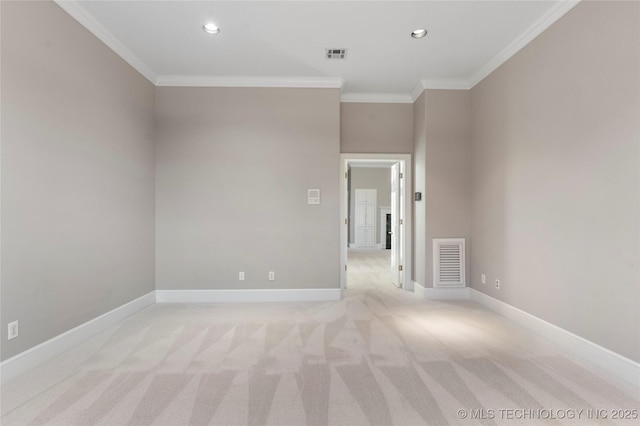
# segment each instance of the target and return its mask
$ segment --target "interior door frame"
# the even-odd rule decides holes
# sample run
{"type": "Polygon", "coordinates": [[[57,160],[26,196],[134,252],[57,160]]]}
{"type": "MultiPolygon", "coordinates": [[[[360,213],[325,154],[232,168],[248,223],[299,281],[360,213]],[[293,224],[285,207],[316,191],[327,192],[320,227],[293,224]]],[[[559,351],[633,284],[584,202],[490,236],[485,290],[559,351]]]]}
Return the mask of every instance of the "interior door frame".
{"type": "Polygon", "coordinates": [[[412,198],[411,194],[412,188],[412,154],[373,154],[351,153],[341,153],[340,158],[340,265],[340,288],[344,290],[347,286],[347,272],[348,234],[349,230],[348,215],[348,191],[347,174],[350,163],[376,163],[387,164],[395,162],[400,162],[404,164],[404,173],[403,177],[404,183],[404,215],[400,235],[404,255],[403,264],[403,279],[402,288],[406,291],[413,291],[412,274],[413,245],[412,238],[413,229],[412,212],[412,198]]]}

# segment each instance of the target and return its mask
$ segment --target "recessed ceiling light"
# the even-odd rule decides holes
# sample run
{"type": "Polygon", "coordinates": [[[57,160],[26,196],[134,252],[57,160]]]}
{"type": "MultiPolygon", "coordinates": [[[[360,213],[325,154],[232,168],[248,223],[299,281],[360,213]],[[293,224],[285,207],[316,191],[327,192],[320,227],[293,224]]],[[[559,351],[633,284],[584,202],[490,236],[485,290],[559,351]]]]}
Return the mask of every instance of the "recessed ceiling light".
{"type": "Polygon", "coordinates": [[[427,30],[425,29],[417,29],[413,31],[412,30],[411,37],[416,38],[416,39],[425,37],[427,34],[427,30]]]}
{"type": "Polygon", "coordinates": [[[208,33],[211,34],[217,34],[221,31],[220,30],[215,24],[211,23],[208,23],[203,26],[203,30],[208,33]]]}

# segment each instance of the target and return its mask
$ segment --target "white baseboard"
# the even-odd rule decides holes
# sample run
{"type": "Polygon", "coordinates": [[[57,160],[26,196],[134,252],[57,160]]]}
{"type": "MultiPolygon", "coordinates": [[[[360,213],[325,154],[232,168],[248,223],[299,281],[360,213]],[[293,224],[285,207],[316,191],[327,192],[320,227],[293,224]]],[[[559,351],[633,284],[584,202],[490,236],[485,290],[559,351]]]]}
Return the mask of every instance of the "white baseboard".
{"type": "Polygon", "coordinates": [[[425,299],[430,300],[466,300],[470,299],[469,287],[461,287],[459,288],[424,288],[424,295],[425,299]]]}
{"type": "Polygon", "coordinates": [[[455,288],[427,288],[413,280],[414,292],[428,300],[466,300],[470,299],[469,287],[455,288]]]}
{"type": "Polygon", "coordinates": [[[326,289],[268,289],[218,290],[156,290],[156,303],[240,303],[263,302],[286,302],[309,301],[335,301],[341,299],[341,289],[337,288],[330,288],[326,289]]]}
{"type": "MultiPolygon", "coordinates": [[[[19,375],[40,364],[79,344],[145,308],[156,303],[216,303],[316,301],[333,301],[341,299],[341,288],[324,289],[204,290],[156,290],[123,305],[0,363],[0,383],[6,383],[19,375]]],[[[424,294],[425,299],[436,300],[451,300],[470,299],[542,336],[563,348],[588,361],[620,379],[640,388],[640,364],[559,327],[512,306],[471,288],[441,289],[426,288],[413,280],[415,294],[424,294]]]]}
{"type": "Polygon", "coordinates": [[[424,287],[420,284],[417,282],[412,280],[413,288],[414,293],[420,296],[423,296],[424,298],[425,287],[424,287]]]}
{"type": "Polygon", "coordinates": [[[354,243],[350,243],[349,246],[349,248],[356,248],[356,244],[354,243]]]}
{"type": "Polygon", "coordinates": [[[628,383],[640,388],[640,364],[599,345],[548,322],[474,289],[469,289],[472,300],[505,317],[523,326],[563,348],[628,383]]]}
{"type": "Polygon", "coordinates": [[[149,293],[82,324],[6,360],[0,363],[0,383],[6,383],[19,375],[36,366],[83,342],[132,315],[155,303],[155,291],[149,293]]]}

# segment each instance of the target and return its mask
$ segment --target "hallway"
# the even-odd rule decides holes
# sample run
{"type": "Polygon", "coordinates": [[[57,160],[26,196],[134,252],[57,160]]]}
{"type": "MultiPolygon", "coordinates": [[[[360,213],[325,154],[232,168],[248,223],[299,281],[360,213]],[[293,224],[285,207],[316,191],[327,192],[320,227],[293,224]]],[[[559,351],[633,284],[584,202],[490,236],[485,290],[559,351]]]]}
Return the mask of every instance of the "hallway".
{"type": "Polygon", "coordinates": [[[391,281],[390,263],[391,261],[391,250],[369,249],[348,249],[348,258],[347,289],[360,291],[367,290],[376,290],[385,291],[390,289],[397,290],[397,288],[391,281]]]}

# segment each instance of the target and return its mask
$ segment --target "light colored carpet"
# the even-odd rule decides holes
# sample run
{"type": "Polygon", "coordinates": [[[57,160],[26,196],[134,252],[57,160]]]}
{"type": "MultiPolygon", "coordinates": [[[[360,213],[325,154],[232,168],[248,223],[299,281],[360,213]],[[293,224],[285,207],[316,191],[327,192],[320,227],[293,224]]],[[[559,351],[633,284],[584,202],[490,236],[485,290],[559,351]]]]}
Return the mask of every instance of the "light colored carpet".
{"type": "Polygon", "coordinates": [[[427,302],[392,286],[387,272],[388,252],[351,252],[350,259],[349,288],[340,302],[323,303],[215,304],[157,304],[3,387],[2,392],[2,425],[207,425],[337,425],[610,424],[637,424],[611,419],[614,409],[640,409],[638,392],[518,326],[471,302],[427,302]],[[595,420],[596,413],[609,418],[595,420]]]}

